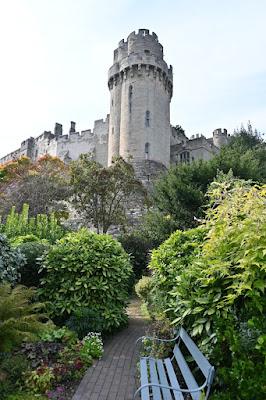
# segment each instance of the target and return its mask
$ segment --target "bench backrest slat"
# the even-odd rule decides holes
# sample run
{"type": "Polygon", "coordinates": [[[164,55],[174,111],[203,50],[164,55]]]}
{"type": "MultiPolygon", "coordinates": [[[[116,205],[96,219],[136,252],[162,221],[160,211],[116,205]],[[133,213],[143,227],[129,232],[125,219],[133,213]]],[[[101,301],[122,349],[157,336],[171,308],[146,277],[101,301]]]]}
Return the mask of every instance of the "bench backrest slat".
{"type": "Polygon", "coordinates": [[[201,370],[205,377],[208,378],[212,366],[189,336],[182,326],[179,333],[180,337],[186,346],[189,351],[201,370]]]}
{"type": "MultiPolygon", "coordinates": [[[[189,389],[197,389],[199,386],[196,381],[187,363],[182,354],[178,345],[175,345],[174,350],[174,355],[177,363],[185,381],[188,388],[189,389]]],[[[193,400],[199,400],[200,398],[200,392],[193,392],[192,391],[191,396],[193,400]]]]}

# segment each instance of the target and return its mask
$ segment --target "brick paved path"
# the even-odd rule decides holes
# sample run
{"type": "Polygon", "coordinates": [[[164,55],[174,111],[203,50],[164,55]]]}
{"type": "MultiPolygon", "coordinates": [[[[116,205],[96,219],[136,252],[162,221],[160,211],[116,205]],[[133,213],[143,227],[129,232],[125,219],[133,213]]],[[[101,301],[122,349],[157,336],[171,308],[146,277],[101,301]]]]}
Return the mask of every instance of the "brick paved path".
{"type": "Polygon", "coordinates": [[[141,318],[136,312],[137,304],[134,300],[132,310],[128,327],[107,340],[104,347],[104,354],[103,358],[95,363],[87,372],[80,384],[72,400],[132,400],[134,392],[136,389],[135,381],[136,361],[134,351],[134,344],[137,338],[145,333],[145,326],[147,322],[141,318]]]}

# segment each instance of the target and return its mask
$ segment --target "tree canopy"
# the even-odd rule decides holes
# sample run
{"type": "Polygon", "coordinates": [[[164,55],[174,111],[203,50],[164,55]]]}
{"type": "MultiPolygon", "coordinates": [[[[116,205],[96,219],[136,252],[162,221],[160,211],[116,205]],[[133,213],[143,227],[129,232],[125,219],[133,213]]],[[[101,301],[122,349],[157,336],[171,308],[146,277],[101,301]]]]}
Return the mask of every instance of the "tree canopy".
{"type": "Polygon", "coordinates": [[[23,204],[28,203],[30,216],[34,216],[38,214],[47,213],[50,207],[57,201],[66,199],[70,195],[69,180],[69,167],[62,161],[58,158],[47,155],[40,158],[35,162],[31,161],[29,158],[25,157],[0,165],[0,214],[7,215],[11,207],[15,206],[18,212],[22,210],[23,204]]]}
{"type": "Polygon", "coordinates": [[[124,225],[127,220],[127,211],[130,207],[130,201],[135,205],[142,203],[145,195],[145,191],[141,183],[136,179],[133,167],[121,158],[116,159],[110,167],[103,167],[95,161],[92,161],[89,154],[85,154],[71,164],[71,182],[74,194],[72,201],[74,206],[82,215],[87,223],[92,224],[98,232],[106,233],[112,225],[124,225]]]}
{"type": "Polygon", "coordinates": [[[209,185],[214,179],[219,171],[227,173],[231,170],[234,176],[240,178],[262,183],[266,181],[266,144],[262,139],[261,135],[249,125],[247,129],[243,127],[232,136],[229,145],[222,148],[219,154],[209,161],[200,160],[189,164],[180,164],[170,169],[167,174],[160,179],[155,186],[154,197],[154,204],[163,215],[168,215],[175,223],[179,229],[185,229],[196,225],[196,219],[203,215],[203,208],[207,201],[206,192],[209,185]]]}

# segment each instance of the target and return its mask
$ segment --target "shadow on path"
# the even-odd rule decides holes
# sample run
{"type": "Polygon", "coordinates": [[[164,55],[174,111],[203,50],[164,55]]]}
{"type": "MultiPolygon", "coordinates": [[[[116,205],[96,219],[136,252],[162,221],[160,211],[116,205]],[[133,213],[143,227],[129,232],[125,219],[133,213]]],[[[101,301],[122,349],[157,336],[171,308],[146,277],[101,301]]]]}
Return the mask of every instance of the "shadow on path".
{"type": "Polygon", "coordinates": [[[136,339],[144,334],[148,321],[141,316],[140,309],[140,302],[134,298],[128,307],[129,323],[128,327],[106,340],[104,348],[104,354],[103,358],[90,367],[81,382],[72,400],[132,400],[135,389],[135,377],[137,360],[135,359],[134,346],[136,339]]]}

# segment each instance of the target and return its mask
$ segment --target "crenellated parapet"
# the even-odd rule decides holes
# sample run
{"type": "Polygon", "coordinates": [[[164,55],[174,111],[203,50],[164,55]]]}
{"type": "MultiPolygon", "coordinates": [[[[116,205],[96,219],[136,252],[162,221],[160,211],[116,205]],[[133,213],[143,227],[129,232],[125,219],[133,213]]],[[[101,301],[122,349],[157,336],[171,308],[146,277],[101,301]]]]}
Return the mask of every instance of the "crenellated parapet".
{"type": "Polygon", "coordinates": [[[160,80],[169,94],[172,98],[173,86],[173,72],[171,64],[169,67],[163,58],[163,46],[159,43],[157,35],[153,32],[151,35],[148,29],[140,29],[137,33],[134,31],[128,36],[127,41],[121,40],[118,47],[114,52],[114,62],[108,73],[108,84],[109,90],[131,77],[138,76],[148,77],[160,80]]]}

